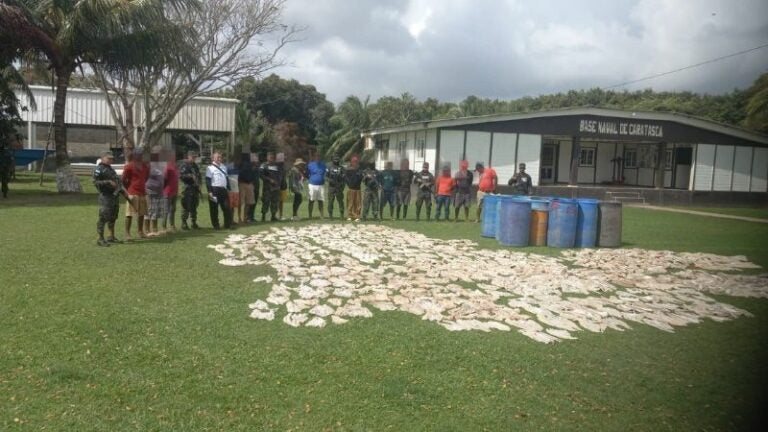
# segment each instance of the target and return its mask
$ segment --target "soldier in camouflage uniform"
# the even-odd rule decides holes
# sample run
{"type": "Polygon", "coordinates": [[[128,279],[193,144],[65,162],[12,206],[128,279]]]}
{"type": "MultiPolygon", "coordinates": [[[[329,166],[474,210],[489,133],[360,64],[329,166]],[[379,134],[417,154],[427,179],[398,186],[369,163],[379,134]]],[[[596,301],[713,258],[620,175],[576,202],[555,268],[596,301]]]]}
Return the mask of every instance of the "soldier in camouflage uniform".
{"type": "Polygon", "coordinates": [[[97,243],[98,246],[110,246],[111,243],[122,243],[115,238],[114,229],[119,210],[118,194],[123,191],[121,187],[121,181],[117,174],[111,166],[113,159],[113,155],[110,151],[102,154],[99,165],[94,169],[93,176],[93,181],[95,186],[99,192],[99,216],[97,224],[97,232],[99,237],[97,243]],[[105,239],[104,234],[105,224],[108,228],[110,236],[105,239]]]}
{"type": "Polygon", "coordinates": [[[380,178],[379,172],[375,168],[373,163],[370,163],[367,169],[363,173],[363,183],[366,187],[364,192],[363,203],[363,210],[362,219],[367,220],[369,209],[372,208],[374,219],[380,219],[379,208],[380,178]]]}
{"type": "Polygon", "coordinates": [[[179,169],[179,175],[181,180],[184,184],[184,188],[181,201],[182,205],[182,230],[189,230],[190,228],[186,220],[191,217],[192,225],[192,229],[199,229],[197,222],[197,211],[201,194],[202,175],[199,168],[195,161],[197,154],[193,151],[188,151],[186,160],[179,169]]]}
{"type": "Polygon", "coordinates": [[[332,164],[326,171],[325,175],[328,182],[328,192],[329,198],[328,207],[328,214],[331,219],[333,218],[334,201],[338,201],[339,207],[340,218],[344,219],[344,199],[343,195],[345,186],[345,171],[344,167],[340,165],[340,157],[336,154],[334,154],[332,160],[332,164]]]}
{"type": "Polygon", "coordinates": [[[276,156],[274,152],[267,153],[267,160],[260,168],[260,176],[263,185],[262,192],[262,210],[261,221],[265,222],[267,213],[271,214],[270,221],[276,221],[282,184],[284,177],[282,170],[276,161],[276,156]]]}
{"type": "Polygon", "coordinates": [[[421,206],[426,203],[426,212],[427,220],[430,220],[431,216],[431,210],[434,191],[435,179],[433,175],[429,170],[429,163],[424,162],[421,171],[415,175],[413,181],[418,186],[418,192],[416,202],[416,221],[420,220],[421,206]]]}
{"type": "Polygon", "coordinates": [[[402,218],[406,220],[407,213],[411,198],[411,187],[414,177],[414,171],[409,169],[409,163],[408,159],[402,159],[400,166],[398,186],[396,193],[396,218],[400,220],[401,210],[402,208],[402,218]]]}
{"type": "Polygon", "coordinates": [[[513,177],[508,181],[508,185],[513,186],[514,194],[525,195],[530,195],[532,190],[532,180],[530,175],[525,172],[526,168],[526,163],[519,163],[519,172],[513,175],[513,177]]]}

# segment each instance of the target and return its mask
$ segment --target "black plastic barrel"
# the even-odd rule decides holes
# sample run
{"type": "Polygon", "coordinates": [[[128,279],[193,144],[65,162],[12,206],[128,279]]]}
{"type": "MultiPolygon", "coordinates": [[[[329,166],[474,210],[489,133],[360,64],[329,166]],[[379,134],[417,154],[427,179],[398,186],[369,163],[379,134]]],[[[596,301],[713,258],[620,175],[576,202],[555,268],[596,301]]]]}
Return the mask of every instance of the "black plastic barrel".
{"type": "Polygon", "coordinates": [[[601,247],[620,247],[622,239],[622,203],[618,202],[613,202],[601,201],[599,204],[598,227],[598,245],[601,247]]]}

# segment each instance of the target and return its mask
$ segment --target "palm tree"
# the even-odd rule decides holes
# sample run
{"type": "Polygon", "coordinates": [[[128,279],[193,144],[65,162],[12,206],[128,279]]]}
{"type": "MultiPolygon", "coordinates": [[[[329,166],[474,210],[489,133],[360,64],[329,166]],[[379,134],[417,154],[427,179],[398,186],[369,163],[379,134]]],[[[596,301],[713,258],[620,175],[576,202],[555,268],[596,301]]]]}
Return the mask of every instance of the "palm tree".
{"type": "Polygon", "coordinates": [[[338,154],[344,159],[350,158],[352,154],[359,153],[362,149],[363,142],[361,136],[361,132],[370,128],[375,125],[371,118],[371,114],[369,105],[370,97],[362,101],[356,96],[348,96],[339,106],[336,113],[331,119],[331,123],[334,130],[330,138],[331,144],[326,153],[327,155],[338,154]]]}
{"type": "Polygon", "coordinates": [[[55,75],[55,99],[53,111],[54,140],[56,153],[57,185],[59,192],[81,192],[82,188],[70,168],[67,147],[65,116],[67,92],[73,73],[85,63],[96,63],[118,68],[158,58],[159,50],[168,48],[165,43],[158,43],[158,38],[164,35],[146,31],[162,27],[156,23],[166,21],[165,14],[166,8],[182,9],[197,4],[197,0],[0,0],[0,39],[14,44],[20,54],[33,56],[46,61],[55,75]]]}

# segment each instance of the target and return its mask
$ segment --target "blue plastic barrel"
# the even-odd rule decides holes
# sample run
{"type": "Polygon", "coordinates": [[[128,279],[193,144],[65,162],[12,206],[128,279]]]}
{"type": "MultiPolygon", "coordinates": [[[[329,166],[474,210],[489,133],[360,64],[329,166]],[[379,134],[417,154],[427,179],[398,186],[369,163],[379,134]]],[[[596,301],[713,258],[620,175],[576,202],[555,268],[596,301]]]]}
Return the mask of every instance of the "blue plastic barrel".
{"type": "Polygon", "coordinates": [[[595,247],[597,243],[599,205],[599,201],[594,199],[578,199],[578,217],[575,243],[575,247],[595,247]]]}
{"type": "Polygon", "coordinates": [[[577,200],[561,198],[557,198],[552,200],[549,206],[549,211],[547,235],[547,245],[551,247],[563,247],[565,248],[574,247],[576,238],[576,234],[578,219],[578,205],[577,200]]]}
{"type": "Polygon", "coordinates": [[[486,237],[495,238],[496,234],[496,222],[498,203],[501,196],[497,195],[486,194],[483,198],[483,202],[481,236],[486,237]]]}
{"type": "Polygon", "coordinates": [[[530,222],[531,214],[531,202],[529,199],[507,198],[503,198],[498,202],[497,217],[497,233],[496,237],[500,244],[504,246],[513,246],[518,247],[527,246],[529,241],[530,222]]]}
{"type": "Polygon", "coordinates": [[[499,240],[499,227],[500,223],[499,207],[502,201],[516,200],[517,196],[513,195],[497,195],[496,210],[494,225],[494,233],[493,235],[496,240],[499,240]]]}

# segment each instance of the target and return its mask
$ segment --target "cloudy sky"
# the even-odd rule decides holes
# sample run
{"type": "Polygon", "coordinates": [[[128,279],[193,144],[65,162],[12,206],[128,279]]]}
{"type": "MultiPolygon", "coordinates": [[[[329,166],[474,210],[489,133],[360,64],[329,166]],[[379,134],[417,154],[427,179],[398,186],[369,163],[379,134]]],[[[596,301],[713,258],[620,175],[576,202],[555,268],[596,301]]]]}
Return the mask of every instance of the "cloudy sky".
{"type": "MultiPolygon", "coordinates": [[[[458,101],[469,95],[504,99],[595,87],[606,87],[680,68],[768,43],[768,0],[287,0],[284,15],[285,23],[307,26],[301,40],[282,52],[289,64],[274,71],[280,75],[314,85],[332,101],[339,102],[348,95],[379,97],[409,92],[418,98],[435,97],[447,101],[458,101]]],[[[629,89],[682,90],[716,93],[747,87],[761,73],[768,71],[768,47],[747,54],[621,88],[629,89]]]]}

